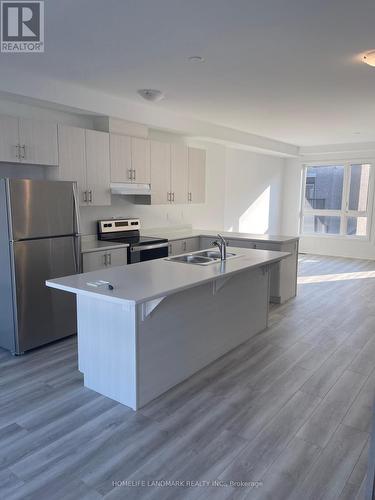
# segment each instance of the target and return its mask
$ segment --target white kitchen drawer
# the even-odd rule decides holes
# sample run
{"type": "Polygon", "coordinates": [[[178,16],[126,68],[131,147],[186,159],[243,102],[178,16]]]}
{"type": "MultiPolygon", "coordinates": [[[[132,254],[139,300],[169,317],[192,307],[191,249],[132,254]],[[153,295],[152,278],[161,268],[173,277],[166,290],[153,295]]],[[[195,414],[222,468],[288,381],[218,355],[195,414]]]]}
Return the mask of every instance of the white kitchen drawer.
{"type": "Polygon", "coordinates": [[[127,247],[110,250],[102,251],[97,251],[84,253],[82,257],[83,265],[83,272],[87,272],[94,271],[111,267],[121,266],[127,264],[127,247]]]}

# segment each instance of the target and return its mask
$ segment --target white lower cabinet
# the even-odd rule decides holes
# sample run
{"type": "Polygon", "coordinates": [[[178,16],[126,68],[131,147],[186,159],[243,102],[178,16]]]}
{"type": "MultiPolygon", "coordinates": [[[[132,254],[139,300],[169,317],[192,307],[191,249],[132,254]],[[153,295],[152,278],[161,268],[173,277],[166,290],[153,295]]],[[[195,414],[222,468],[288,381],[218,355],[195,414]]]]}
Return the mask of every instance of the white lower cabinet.
{"type": "Polygon", "coordinates": [[[169,256],[172,256],[181,254],[185,252],[183,243],[182,242],[187,240],[175,240],[170,242],[169,243],[168,248],[168,252],[169,256]]]}
{"type": "Polygon", "coordinates": [[[198,251],[200,248],[200,242],[199,237],[195,237],[193,238],[188,238],[186,241],[187,252],[191,252],[198,251]]]}
{"type": "Polygon", "coordinates": [[[87,272],[99,270],[104,269],[110,267],[122,266],[127,264],[127,248],[118,248],[111,250],[102,250],[90,252],[83,253],[82,257],[83,273],[87,272]]]}
{"type": "Polygon", "coordinates": [[[200,244],[199,237],[192,237],[194,238],[189,238],[176,240],[169,242],[169,256],[179,255],[188,252],[192,252],[200,250],[200,244]]]}
{"type": "MultiPolygon", "coordinates": [[[[226,238],[226,239],[228,246],[238,247],[243,248],[256,248],[256,244],[254,242],[247,240],[234,240],[226,238]]],[[[200,249],[204,250],[209,248],[213,246],[213,242],[218,240],[218,237],[200,237],[200,249]]]]}

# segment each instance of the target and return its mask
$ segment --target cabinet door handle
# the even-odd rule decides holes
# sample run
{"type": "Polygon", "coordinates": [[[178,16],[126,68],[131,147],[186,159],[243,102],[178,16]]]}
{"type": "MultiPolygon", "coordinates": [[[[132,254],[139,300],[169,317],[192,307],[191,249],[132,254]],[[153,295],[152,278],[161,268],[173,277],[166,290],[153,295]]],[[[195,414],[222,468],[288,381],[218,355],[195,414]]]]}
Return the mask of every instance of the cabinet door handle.
{"type": "Polygon", "coordinates": [[[174,192],[170,193],[172,194],[172,200],[174,203],[175,199],[175,193],[174,192]]]}
{"type": "Polygon", "coordinates": [[[137,170],[133,169],[133,180],[136,180],[136,171],[137,170]]]}
{"type": "Polygon", "coordinates": [[[107,266],[107,254],[104,254],[103,256],[104,266],[107,266]]]}
{"type": "Polygon", "coordinates": [[[108,255],[108,265],[111,265],[112,264],[112,260],[111,257],[112,257],[110,253],[108,255]]]}
{"type": "Polygon", "coordinates": [[[22,153],[20,153],[20,157],[21,159],[25,159],[26,157],[26,145],[22,144],[24,145],[20,146],[20,150],[22,150],[22,153]]]}
{"type": "Polygon", "coordinates": [[[83,191],[83,201],[86,202],[88,201],[87,195],[87,191],[83,191]]]}
{"type": "Polygon", "coordinates": [[[15,145],[16,154],[16,158],[19,160],[21,159],[20,150],[21,147],[20,144],[16,144],[18,145],[15,145]]]}
{"type": "Polygon", "coordinates": [[[128,169],[128,179],[131,180],[132,180],[132,169],[128,169]]]}
{"type": "Polygon", "coordinates": [[[186,241],[184,241],[183,244],[183,251],[186,252],[187,246],[186,241]]]}
{"type": "Polygon", "coordinates": [[[170,202],[171,201],[170,196],[170,192],[167,192],[167,201],[170,202]]]}
{"type": "Polygon", "coordinates": [[[89,203],[92,203],[93,201],[93,194],[92,190],[89,190],[89,200],[88,198],[89,203]]]}

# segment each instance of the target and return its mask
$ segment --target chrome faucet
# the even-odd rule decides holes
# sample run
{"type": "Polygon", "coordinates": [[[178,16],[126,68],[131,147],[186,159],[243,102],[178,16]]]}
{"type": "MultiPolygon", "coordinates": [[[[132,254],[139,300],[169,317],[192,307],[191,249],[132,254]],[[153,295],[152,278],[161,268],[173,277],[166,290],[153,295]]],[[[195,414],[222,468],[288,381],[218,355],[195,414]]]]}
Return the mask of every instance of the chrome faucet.
{"type": "Polygon", "coordinates": [[[227,243],[223,236],[220,233],[217,235],[220,241],[216,240],[212,243],[213,246],[217,246],[219,249],[220,253],[220,257],[222,261],[226,260],[227,258],[227,243]]]}

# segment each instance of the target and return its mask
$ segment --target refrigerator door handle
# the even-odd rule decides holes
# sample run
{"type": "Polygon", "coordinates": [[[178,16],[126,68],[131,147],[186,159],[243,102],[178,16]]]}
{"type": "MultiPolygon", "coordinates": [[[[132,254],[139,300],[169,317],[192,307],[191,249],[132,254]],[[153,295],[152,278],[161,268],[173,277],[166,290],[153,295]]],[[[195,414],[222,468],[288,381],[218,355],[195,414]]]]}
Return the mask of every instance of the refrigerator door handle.
{"type": "Polygon", "coordinates": [[[74,240],[74,256],[76,272],[78,274],[82,273],[82,268],[81,247],[81,236],[77,235],[74,240]]]}
{"type": "Polygon", "coordinates": [[[78,187],[76,181],[73,185],[73,194],[74,208],[75,220],[74,220],[76,235],[74,243],[74,254],[76,269],[77,274],[82,273],[81,246],[81,227],[79,206],[78,197],[78,187]]]}
{"type": "Polygon", "coordinates": [[[78,197],[78,190],[77,183],[73,183],[73,193],[74,207],[75,221],[74,219],[76,235],[77,234],[81,234],[81,230],[80,215],[78,197]]]}

